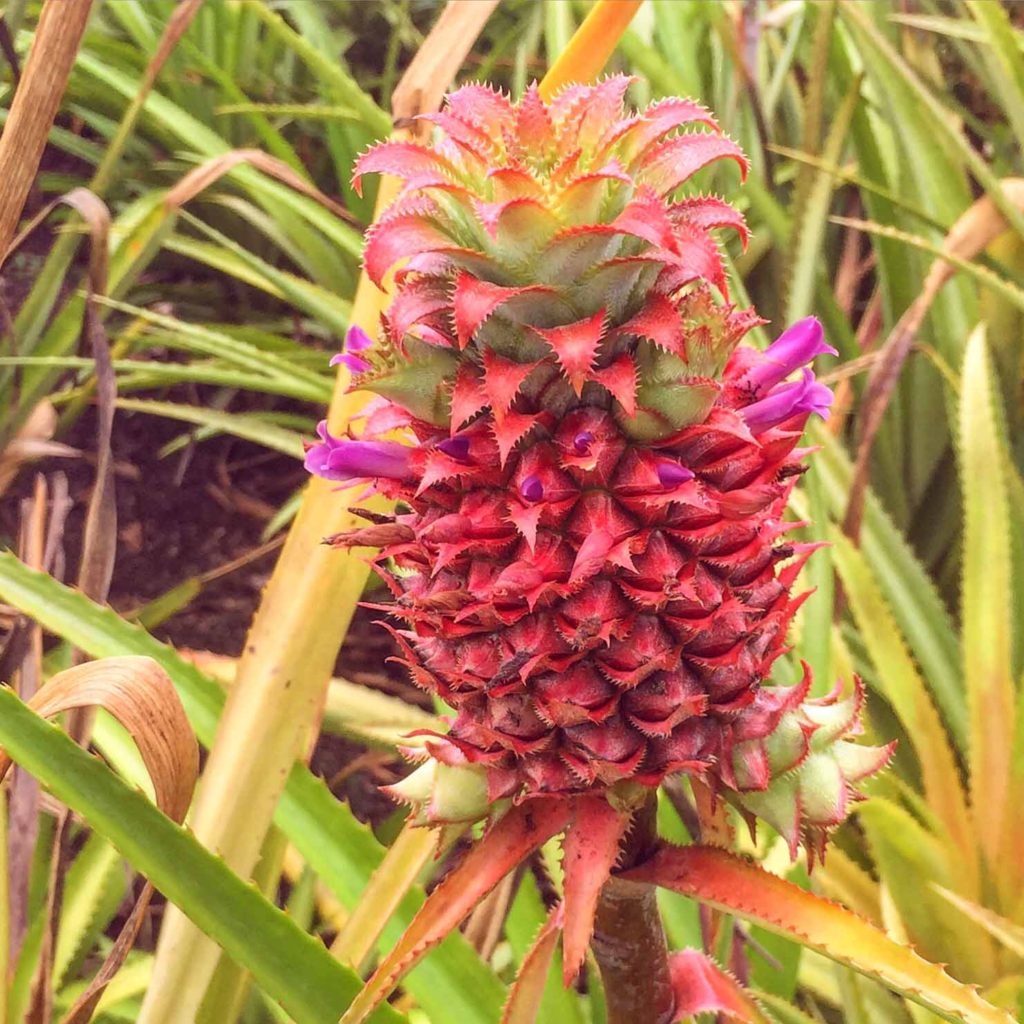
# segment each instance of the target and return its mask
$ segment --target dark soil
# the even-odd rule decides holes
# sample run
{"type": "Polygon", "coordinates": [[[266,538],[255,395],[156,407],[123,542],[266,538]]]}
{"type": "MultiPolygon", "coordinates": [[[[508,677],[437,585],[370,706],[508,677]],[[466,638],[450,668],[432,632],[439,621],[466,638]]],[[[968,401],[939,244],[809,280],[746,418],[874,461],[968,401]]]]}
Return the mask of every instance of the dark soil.
{"type": "MultiPolygon", "coordinates": [[[[161,457],[161,448],[183,432],[183,425],[147,415],[117,412],[112,447],[117,473],[118,549],[109,602],[121,614],[130,614],[189,580],[201,579],[234,562],[243,563],[206,583],[185,607],[151,629],[154,635],[181,648],[238,656],[279,548],[249,558],[265,544],[261,536],[270,515],[306,480],[304,470],[293,460],[237,439],[221,437],[190,445],[173,455],[161,457]]],[[[364,820],[381,823],[395,808],[377,789],[381,781],[393,781],[402,766],[392,758],[367,755],[358,745],[333,736],[321,737],[312,765],[364,820]]],[[[421,703],[422,697],[399,670],[385,660],[397,651],[387,632],[372,623],[380,614],[359,609],[337,661],[337,675],[421,703]]],[[[75,576],[86,508],[93,483],[94,463],[88,458],[66,460],[49,459],[36,465],[37,473],[65,473],[74,505],[63,538],[70,580],[75,576]]],[[[0,533],[7,544],[17,537],[21,500],[31,489],[33,472],[25,472],[0,503],[0,533]]],[[[94,418],[90,412],[66,436],[67,443],[88,453],[93,449],[94,418]]]]}

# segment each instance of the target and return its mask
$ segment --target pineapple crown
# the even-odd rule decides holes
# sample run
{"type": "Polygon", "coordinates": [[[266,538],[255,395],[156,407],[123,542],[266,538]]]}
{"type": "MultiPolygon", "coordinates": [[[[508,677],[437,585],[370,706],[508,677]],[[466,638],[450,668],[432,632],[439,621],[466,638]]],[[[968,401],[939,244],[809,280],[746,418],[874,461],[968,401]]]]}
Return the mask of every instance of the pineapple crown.
{"type": "Polygon", "coordinates": [[[754,312],[731,305],[723,262],[713,232],[730,227],[746,245],[747,231],[741,214],[716,196],[677,194],[695,173],[724,158],[746,171],[746,158],[703,107],[689,100],[666,99],[638,113],[625,110],[624,96],[633,78],[615,75],[594,86],[573,86],[545,104],[534,84],[517,103],[482,85],[468,85],[449,95],[444,111],[423,117],[435,130],[431,146],[394,140],[374,146],[356,162],[355,187],[370,172],[396,175],[404,181],[396,200],[368,232],[364,258],[367,273],[378,285],[393,270],[395,292],[374,345],[362,331],[350,339],[342,359],[361,387],[391,400],[419,421],[457,433],[484,410],[489,410],[502,462],[549,414],[560,415],[577,404],[596,404],[612,410],[627,436],[646,441],[660,441],[707,417],[722,389],[723,371],[739,340],[759,320],[754,312]]]}
{"type": "MultiPolygon", "coordinates": [[[[765,355],[737,344],[759,317],[730,303],[723,262],[713,232],[732,228],[746,245],[747,229],[740,213],[717,196],[678,194],[695,173],[722,159],[733,160],[745,175],[747,160],[704,108],[691,100],[665,99],[640,112],[627,111],[624,100],[633,78],[619,74],[592,86],[570,86],[546,104],[533,84],[517,103],[483,85],[467,85],[448,96],[444,111],[421,116],[435,129],[431,145],[394,140],[375,145],[358,160],[353,182],[358,189],[366,173],[388,173],[404,180],[399,195],[367,234],[364,260],[367,273],[378,285],[393,270],[395,290],[375,340],[355,326],[335,362],[348,367],[358,388],[373,391],[385,400],[368,420],[365,439],[408,425],[422,438],[446,429],[450,439],[431,438],[453,473],[470,447],[466,429],[485,415],[502,464],[535,431],[580,404],[608,409],[628,438],[657,445],[670,443],[685,427],[705,420],[717,403],[740,407],[747,426],[757,434],[802,413],[827,414],[832,395],[807,368],[797,381],[783,382],[794,371],[832,348],[823,343],[820,324],[810,318],[793,327],[765,355]]],[[[366,448],[367,472],[360,474],[356,448],[329,439],[321,426],[323,444],[311,457],[311,471],[340,480],[361,476],[401,478],[409,471],[376,445],[366,448]]],[[[582,430],[577,444],[582,452],[589,440],[582,430]]]]}

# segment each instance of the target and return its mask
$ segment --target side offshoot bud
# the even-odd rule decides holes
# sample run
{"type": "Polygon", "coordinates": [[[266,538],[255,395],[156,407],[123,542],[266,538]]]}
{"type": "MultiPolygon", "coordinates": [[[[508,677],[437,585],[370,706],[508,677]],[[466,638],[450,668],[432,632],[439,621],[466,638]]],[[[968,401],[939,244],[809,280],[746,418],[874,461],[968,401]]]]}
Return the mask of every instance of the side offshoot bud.
{"type": "Polygon", "coordinates": [[[744,814],[753,829],[757,818],[764,820],[786,839],[793,857],[802,841],[812,862],[816,854],[821,860],[828,834],[845,820],[856,801],[864,798],[854,785],[880,771],[890,760],[896,745],[872,746],[854,743],[852,737],[861,732],[860,714],[863,703],[863,685],[858,678],[852,695],[840,701],[838,691],[819,699],[803,701],[784,708],[773,729],[763,736],[736,743],[731,754],[732,777],[726,784],[725,796],[744,814]]]}

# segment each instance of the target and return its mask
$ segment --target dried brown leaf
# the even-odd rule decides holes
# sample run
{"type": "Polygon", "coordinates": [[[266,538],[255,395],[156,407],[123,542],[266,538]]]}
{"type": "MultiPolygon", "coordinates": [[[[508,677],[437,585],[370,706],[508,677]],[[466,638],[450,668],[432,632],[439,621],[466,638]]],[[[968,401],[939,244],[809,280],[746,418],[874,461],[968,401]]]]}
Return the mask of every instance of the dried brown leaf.
{"type": "Polygon", "coordinates": [[[79,450],[52,440],[57,422],[57,414],[53,405],[46,399],[35,406],[12,440],[0,452],[0,498],[4,494],[20,470],[26,465],[48,456],[75,457],[80,454],[79,450]]]}
{"type": "Polygon", "coordinates": [[[6,257],[9,243],[15,232],[65,89],[91,9],[92,0],[46,0],[37,23],[31,49],[0,140],[0,265],[6,257]]]}
{"type": "Polygon", "coordinates": [[[176,210],[241,164],[246,164],[278,180],[319,203],[337,216],[351,223],[357,223],[352,214],[304,178],[285,162],[259,150],[251,149],[237,149],[220,155],[204,162],[185,175],[165,196],[164,203],[169,210],[176,210]]]}
{"type": "MultiPolygon", "coordinates": [[[[130,733],[151,778],[158,806],[175,821],[181,824],[190,805],[199,769],[198,745],[175,689],[165,671],[152,658],[129,656],[104,659],[76,666],[58,674],[28,702],[31,709],[47,719],[68,711],[84,708],[103,708],[130,733]]],[[[99,971],[65,1017],[63,1024],[86,1024],[107,985],[124,962],[143,922],[153,889],[148,883],[99,971]]],[[[8,756],[0,749],[0,782],[12,764],[8,756]]]]}
{"type": "MultiPolygon", "coordinates": [[[[71,668],[54,675],[28,704],[41,717],[51,718],[69,710],[90,706],[104,709],[129,732],[135,742],[152,781],[157,803],[163,812],[177,822],[182,822],[189,805],[198,773],[198,745],[176,691],[166,672],[151,658],[140,656],[122,656],[102,659],[71,668]]],[[[10,758],[0,750],[0,782],[10,767],[10,758]]]]}
{"type": "MultiPolygon", "coordinates": [[[[13,969],[17,962],[28,927],[29,888],[39,828],[40,789],[35,779],[20,770],[15,772],[11,788],[8,812],[7,856],[8,870],[8,938],[9,968],[13,969]]],[[[25,563],[38,570],[42,568],[45,546],[46,480],[41,476],[37,476],[32,496],[22,501],[18,555],[25,563]]],[[[29,700],[35,695],[41,678],[42,636],[39,626],[22,620],[21,641],[15,645],[18,667],[14,677],[16,691],[23,700],[29,700]]]]}
{"type": "MultiPolygon", "coordinates": [[[[498,0],[450,0],[400,80],[392,95],[392,113],[396,123],[404,122],[421,114],[437,110],[449,85],[462,65],[487,20],[498,4],[498,0]]],[[[421,122],[408,125],[414,136],[425,132],[427,126],[421,122]]]]}
{"type": "Polygon", "coordinates": [[[117,542],[117,519],[115,485],[111,444],[116,393],[116,380],[106,333],[91,295],[85,310],[82,335],[87,340],[94,359],[97,404],[96,477],[86,516],[78,581],[79,590],[95,601],[105,603],[113,573],[117,542]]]}

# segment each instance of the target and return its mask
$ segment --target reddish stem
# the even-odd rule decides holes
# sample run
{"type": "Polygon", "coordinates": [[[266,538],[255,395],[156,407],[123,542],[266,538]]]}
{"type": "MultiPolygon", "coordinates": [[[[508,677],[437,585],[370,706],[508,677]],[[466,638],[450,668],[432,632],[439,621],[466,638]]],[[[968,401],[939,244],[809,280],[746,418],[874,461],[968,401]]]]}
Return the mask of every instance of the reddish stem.
{"type": "MultiPolygon", "coordinates": [[[[657,905],[655,888],[649,885],[627,882],[612,878],[602,889],[597,909],[592,947],[599,965],[606,998],[608,1024],[671,1024],[675,1002],[669,975],[667,942],[657,905]]],[[[648,859],[657,844],[656,821],[656,796],[652,793],[636,817],[625,844],[621,867],[628,868],[648,859]]]]}

